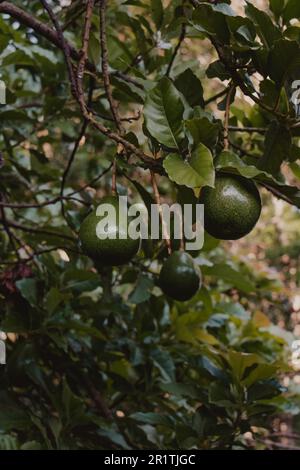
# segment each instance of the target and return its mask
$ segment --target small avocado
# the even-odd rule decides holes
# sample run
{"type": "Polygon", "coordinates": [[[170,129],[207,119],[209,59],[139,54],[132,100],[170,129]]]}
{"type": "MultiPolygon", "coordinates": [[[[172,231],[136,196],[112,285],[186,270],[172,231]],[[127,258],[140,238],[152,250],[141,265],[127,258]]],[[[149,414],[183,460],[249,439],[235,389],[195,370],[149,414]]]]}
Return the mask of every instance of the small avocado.
{"type": "Polygon", "coordinates": [[[201,272],[193,259],[188,253],[181,251],[177,251],[172,254],[169,257],[164,263],[161,270],[159,278],[159,285],[164,293],[175,300],[184,301],[191,299],[197,292],[201,286],[201,272]]]}

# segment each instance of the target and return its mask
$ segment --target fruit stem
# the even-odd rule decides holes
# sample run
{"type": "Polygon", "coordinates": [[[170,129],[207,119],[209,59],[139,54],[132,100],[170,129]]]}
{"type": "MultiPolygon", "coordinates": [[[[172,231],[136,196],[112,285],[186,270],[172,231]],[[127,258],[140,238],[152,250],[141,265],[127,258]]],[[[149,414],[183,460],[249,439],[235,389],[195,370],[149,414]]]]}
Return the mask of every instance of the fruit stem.
{"type": "Polygon", "coordinates": [[[153,189],[155,200],[158,207],[159,212],[162,224],[162,228],[164,237],[166,242],[167,249],[169,256],[172,252],[172,250],[170,236],[164,220],[163,213],[161,206],[161,202],[155,174],[152,170],[150,170],[152,187],[153,189]]]}
{"type": "Polygon", "coordinates": [[[224,150],[226,150],[226,152],[229,148],[229,123],[230,111],[230,107],[232,94],[234,91],[236,86],[232,85],[229,90],[227,95],[226,102],[225,114],[224,127],[224,150]]]}

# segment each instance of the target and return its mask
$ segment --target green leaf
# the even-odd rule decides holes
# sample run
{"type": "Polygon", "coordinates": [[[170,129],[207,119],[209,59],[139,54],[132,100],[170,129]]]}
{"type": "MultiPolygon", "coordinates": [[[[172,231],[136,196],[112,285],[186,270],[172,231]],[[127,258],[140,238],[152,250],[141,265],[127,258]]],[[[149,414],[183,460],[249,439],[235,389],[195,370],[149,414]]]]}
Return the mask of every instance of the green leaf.
{"type": "Polygon", "coordinates": [[[273,176],[263,171],[252,165],[248,165],[237,155],[230,152],[223,152],[216,158],[216,169],[217,169],[231,173],[238,174],[247,178],[252,178],[270,190],[278,197],[295,206],[300,207],[300,191],[297,187],[285,184],[284,182],[276,180],[273,176]]]}
{"type": "Polygon", "coordinates": [[[219,60],[213,62],[209,65],[207,69],[206,74],[208,78],[218,78],[222,81],[224,81],[230,79],[231,77],[230,73],[227,70],[224,64],[219,60]]]}
{"type": "Polygon", "coordinates": [[[66,297],[60,292],[58,288],[54,287],[52,287],[48,293],[46,297],[46,306],[47,310],[51,315],[66,297]]]}
{"type": "Polygon", "coordinates": [[[286,24],[287,23],[294,18],[299,19],[300,15],[300,4],[298,0],[288,0],[286,5],[282,13],[282,16],[286,24]]]}
{"type": "Polygon", "coordinates": [[[203,273],[210,276],[214,276],[218,279],[220,279],[230,284],[236,288],[246,293],[255,292],[255,286],[250,280],[247,276],[229,266],[229,265],[221,263],[219,265],[218,263],[211,267],[204,266],[202,267],[203,273]]]}
{"type": "Polygon", "coordinates": [[[291,146],[292,142],[290,131],[285,127],[276,121],[272,121],[266,134],[265,141],[265,148],[264,153],[262,157],[258,163],[259,168],[275,176],[277,175],[280,170],[281,165],[284,161],[289,159],[290,151],[291,146]]]}
{"type": "Polygon", "coordinates": [[[175,383],[164,383],[160,384],[160,388],[165,391],[174,395],[179,396],[185,396],[196,399],[199,398],[200,393],[199,392],[195,386],[187,384],[177,383],[173,382],[175,383]]]}
{"type": "Polygon", "coordinates": [[[295,41],[291,41],[287,39],[281,39],[274,42],[273,46],[270,51],[268,61],[269,76],[275,81],[278,86],[281,86],[287,77],[300,66],[300,49],[299,44],[295,41]]]}
{"type": "Polygon", "coordinates": [[[154,286],[153,280],[148,277],[147,275],[143,274],[141,274],[138,279],[137,283],[134,289],[129,296],[129,297],[128,301],[133,304],[139,304],[144,302],[148,300],[151,296],[151,291],[154,286]]]}
{"type": "Polygon", "coordinates": [[[238,155],[233,153],[229,151],[223,151],[215,158],[216,169],[235,169],[240,175],[251,179],[263,174],[266,175],[268,174],[259,169],[253,165],[247,165],[238,155]]]}
{"type": "Polygon", "coordinates": [[[228,362],[231,367],[235,377],[239,382],[242,380],[244,373],[247,368],[259,363],[263,361],[258,355],[254,354],[250,354],[234,351],[229,351],[228,356],[228,362]]]}
{"type": "Polygon", "coordinates": [[[274,14],[277,20],[283,11],[285,6],[285,0],[269,0],[270,9],[274,14]]]}
{"type": "Polygon", "coordinates": [[[130,181],[135,187],[139,193],[147,209],[149,215],[151,212],[151,205],[154,204],[155,204],[155,202],[152,196],[143,185],[138,182],[137,181],[130,178],[128,178],[130,181]]]}
{"type": "Polygon", "coordinates": [[[234,403],[233,397],[231,395],[230,390],[227,386],[226,388],[223,383],[218,381],[219,382],[213,382],[210,384],[209,391],[209,396],[208,396],[210,404],[214,404],[220,407],[230,408],[234,408],[238,406],[234,403]]]}
{"type": "Polygon", "coordinates": [[[255,368],[255,369],[250,372],[242,382],[248,387],[252,385],[256,382],[263,380],[268,379],[275,376],[278,369],[278,366],[270,364],[258,364],[255,368]]]}
{"type": "Polygon", "coordinates": [[[205,344],[214,345],[218,344],[218,340],[204,329],[203,324],[206,320],[207,316],[205,312],[196,312],[192,311],[190,312],[181,314],[176,320],[175,326],[176,336],[177,340],[182,341],[187,343],[196,344],[200,342],[205,344]]]}
{"type": "Polygon", "coordinates": [[[29,278],[25,278],[27,279],[23,279],[16,282],[16,285],[22,296],[24,298],[33,306],[36,306],[37,302],[38,292],[37,282],[35,279],[29,278]]]}
{"type": "Polygon", "coordinates": [[[183,94],[189,105],[193,107],[198,105],[204,108],[203,88],[200,80],[189,67],[175,79],[175,85],[178,90],[183,94]]]}
{"type": "Polygon", "coordinates": [[[202,144],[199,144],[197,148],[193,152],[190,159],[184,160],[179,154],[171,154],[166,157],[163,163],[163,165],[170,179],[180,185],[184,185],[190,188],[199,188],[203,186],[208,186],[213,187],[215,175],[214,172],[213,158],[209,149],[202,144]]]}
{"type": "Polygon", "coordinates": [[[164,16],[164,12],[162,2],[161,0],[151,0],[151,6],[152,18],[155,24],[157,29],[161,29],[159,28],[163,25],[162,24],[164,16]]]}
{"type": "Polygon", "coordinates": [[[75,417],[84,413],[84,405],[80,398],[75,395],[71,390],[65,378],[63,381],[62,394],[62,398],[63,412],[68,422],[74,420],[75,417]]]}
{"type": "Polygon", "coordinates": [[[169,427],[174,425],[173,421],[171,417],[171,416],[155,413],[149,412],[145,413],[141,412],[137,412],[130,415],[130,418],[140,422],[149,424],[154,425],[161,425],[169,427]]]}
{"type": "Polygon", "coordinates": [[[258,44],[254,42],[256,35],[256,31],[252,21],[247,18],[242,17],[238,16],[229,16],[226,20],[229,29],[232,35],[236,41],[237,45],[233,43],[233,47],[238,49],[239,51],[242,46],[242,49],[254,48],[254,49],[258,47],[258,44]]]}
{"type": "Polygon", "coordinates": [[[283,87],[280,92],[275,84],[272,80],[266,79],[260,83],[260,88],[261,98],[265,104],[274,109],[277,105],[277,110],[286,115],[289,111],[289,103],[285,88],[283,87]],[[278,97],[280,94],[280,99],[278,103],[278,97]]]}
{"type": "Polygon", "coordinates": [[[119,448],[127,450],[130,450],[130,446],[127,443],[115,424],[114,423],[110,425],[106,425],[107,427],[102,426],[98,428],[97,433],[98,435],[106,438],[112,442],[119,448]]]}
{"type": "Polygon", "coordinates": [[[99,276],[97,273],[95,273],[81,269],[69,269],[63,273],[63,277],[64,291],[71,290],[78,294],[96,289],[101,284],[99,276]]]}
{"type": "Polygon", "coordinates": [[[155,88],[151,90],[146,99],[144,110],[145,121],[148,130],[155,139],[166,147],[180,149],[184,138],[183,120],[184,106],[179,92],[169,78],[163,77],[158,83],[155,88]]]}
{"type": "Polygon", "coordinates": [[[193,143],[196,146],[202,143],[203,144],[212,150],[214,149],[217,143],[221,127],[219,122],[211,122],[206,116],[201,118],[195,118],[188,120],[184,122],[186,128],[192,137],[193,143]]]}
{"type": "Polygon", "coordinates": [[[173,360],[171,356],[167,351],[160,349],[156,348],[158,349],[154,349],[150,354],[150,358],[151,357],[155,366],[159,369],[164,380],[168,382],[173,381],[175,381],[175,366],[173,360]]]}
{"type": "Polygon", "coordinates": [[[226,20],[226,16],[222,13],[214,10],[212,6],[205,4],[200,5],[194,10],[191,21],[192,25],[200,32],[215,36],[224,44],[228,44],[230,37],[230,33],[227,24],[226,20]]]}
{"type": "Polygon", "coordinates": [[[252,3],[248,2],[245,10],[248,17],[253,21],[257,28],[258,35],[259,35],[265,47],[271,48],[274,42],[275,41],[281,38],[281,33],[279,29],[274,25],[270,17],[264,11],[257,9],[252,3]]]}
{"type": "Polygon", "coordinates": [[[0,410],[0,430],[4,431],[17,430],[29,430],[32,425],[29,418],[26,413],[22,411],[17,405],[15,408],[11,408],[11,407],[0,410]]]}

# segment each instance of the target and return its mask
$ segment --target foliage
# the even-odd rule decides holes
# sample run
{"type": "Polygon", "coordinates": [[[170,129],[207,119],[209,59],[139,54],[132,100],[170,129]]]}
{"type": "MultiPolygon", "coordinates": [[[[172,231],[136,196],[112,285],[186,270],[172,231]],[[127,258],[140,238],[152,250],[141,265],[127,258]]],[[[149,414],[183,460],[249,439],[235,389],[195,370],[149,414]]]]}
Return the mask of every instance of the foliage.
{"type": "MultiPolygon", "coordinates": [[[[239,448],[264,446],[260,439],[278,413],[298,412],[285,396],[280,377],[286,372],[291,334],[272,324],[260,305],[278,295],[282,285],[265,270],[253,270],[252,265],[206,234],[204,249],[194,257],[204,276],[204,286],[191,301],[183,303],[167,300],[157,285],[158,274],[165,252],[162,241],[145,243],[139,256],[125,267],[104,270],[82,254],[77,235],[82,220],[102,196],[111,192],[109,169],[117,152],[116,141],[86,121],[71,90],[65,57],[55,41],[50,41],[32,22],[0,2],[0,51],[1,73],[7,89],[7,104],[0,108],[1,146],[0,177],[1,209],[0,258],[1,264],[0,329],[7,333],[7,365],[0,368],[0,449],[137,449],[239,448]]],[[[299,148],[298,107],[293,104],[292,80],[296,79],[300,56],[299,13],[299,2],[270,0],[268,11],[259,10],[252,1],[240,15],[227,2],[122,0],[110,2],[106,12],[109,71],[114,96],[123,119],[125,151],[117,153],[118,192],[149,205],[153,199],[148,169],[160,174],[159,188],[166,201],[194,199],[202,186],[214,186],[215,171],[239,174],[252,180],[296,209],[300,207],[299,191],[297,187],[299,148]],[[232,86],[229,149],[224,148],[223,112],[232,86]]],[[[115,130],[113,110],[109,105],[101,71],[99,8],[94,7],[84,85],[92,116],[109,129],[115,130]]],[[[72,62],[77,65],[85,16],[86,3],[78,0],[65,7],[49,1],[72,47],[72,62]]],[[[40,1],[15,1],[13,6],[46,23],[56,33],[40,1]]]]}

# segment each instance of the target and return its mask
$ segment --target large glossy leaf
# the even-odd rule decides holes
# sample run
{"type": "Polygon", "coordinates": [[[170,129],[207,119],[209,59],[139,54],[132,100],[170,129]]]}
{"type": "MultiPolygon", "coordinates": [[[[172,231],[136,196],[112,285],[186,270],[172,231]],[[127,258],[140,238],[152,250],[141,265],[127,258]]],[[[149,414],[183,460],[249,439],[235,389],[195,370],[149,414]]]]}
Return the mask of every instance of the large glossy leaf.
{"type": "Polygon", "coordinates": [[[180,149],[184,138],[183,120],[184,106],[180,94],[172,82],[167,77],[163,77],[158,83],[149,93],[146,99],[144,110],[144,114],[147,128],[151,135],[160,143],[167,147],[180,149]]]}
{"type": "Polygon", "coordinates": [[[209,149],[202,144],[199,144],[197,148],[193,152],[190,158],[185,160],[179,154],[171,154],[166,157],[163,164],[166,171],[171,180],[177,183],[177,184],[186,186],[190,188],[198,188],[204,186],[214,186],[214,170],[212,154],[209,149]]]}

